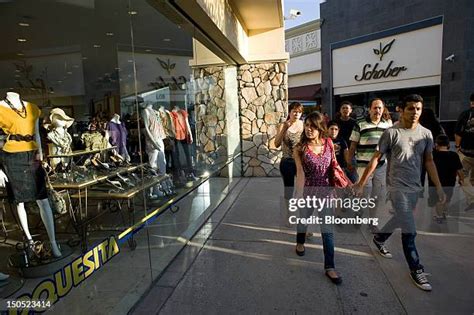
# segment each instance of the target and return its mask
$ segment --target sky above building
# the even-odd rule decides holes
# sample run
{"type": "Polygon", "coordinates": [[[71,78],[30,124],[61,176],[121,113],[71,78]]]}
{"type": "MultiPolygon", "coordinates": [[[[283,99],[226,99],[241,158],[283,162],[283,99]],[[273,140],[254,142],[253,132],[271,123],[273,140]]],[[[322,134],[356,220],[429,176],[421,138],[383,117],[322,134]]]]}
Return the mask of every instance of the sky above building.
{"type": "Polygon", "coordinates": [[[284,16],[289,19],[290,15],[290,10],[293,9],[299,10],[302,14],[296,18],[291,20],[286,18],[285,23],[285,30],[305,23],[319,18],[320,16],[319,4],[325,0],[284,0],[284,16]]]}

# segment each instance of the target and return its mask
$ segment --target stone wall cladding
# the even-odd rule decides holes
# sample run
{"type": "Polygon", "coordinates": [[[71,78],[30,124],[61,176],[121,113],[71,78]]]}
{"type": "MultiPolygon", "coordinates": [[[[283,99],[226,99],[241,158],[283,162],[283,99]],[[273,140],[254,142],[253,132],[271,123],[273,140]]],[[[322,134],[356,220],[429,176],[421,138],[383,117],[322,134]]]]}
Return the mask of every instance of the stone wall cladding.
{"type": "Polygon", "coordinates": [[[283,62],[274,62],[272,63],[248,64],[240,66],[238,70],[239,96],[243,161],[243,175],[248,177],[257,176],[280,176],[279,165],[282,150],[276,148],[274,143],[279,123],[286,119],[288,107],[287,94],[288,77],[287,70],[287,64],[283,62]]]}
{"type": "Polygon", "coordinates": [[[227,158],[227,151],[225,137],[227,133],[225,116],[226,111],[224,72],[223,66],[216,67],[193,68],[195,109],[196,117],[196,133],[197,161],[206,165],[213,165],[217,162],[227,158]]]}

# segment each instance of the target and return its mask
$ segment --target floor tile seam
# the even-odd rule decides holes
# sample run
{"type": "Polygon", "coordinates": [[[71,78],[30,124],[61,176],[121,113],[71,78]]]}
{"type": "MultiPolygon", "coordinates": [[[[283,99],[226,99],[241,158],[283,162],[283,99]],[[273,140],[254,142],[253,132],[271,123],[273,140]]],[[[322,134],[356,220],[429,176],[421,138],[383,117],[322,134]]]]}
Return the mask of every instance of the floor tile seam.
{"type": "MultiPolygon", "coordinates": [[[[174,287],[172,287],[172,290],[158,309],[156,314],[159,314],[174,293],[176,289],[185,277],[193,265],[211,236],[222,222],[225,217],[234,206],[236,202],[239,198],[241,194],[245,189],[250,181],[250,179],[241,178],[237,184],[233,187],[229,194],[235,189],[239,186],[241,180],[246,180],[243,186],[234,198],[235,198],[231,203],[228,208],[222,216],[222,217],[214,227],[205,242],[202,243],[202,244],[190,263],[184,271],[174,287]]],[[[208,219],[201,227],[199,231],[197,231],[195,235],[197,235],[204,225],[211,219],[213,215],[227,198],[226,196],[222,201],[216,208],[208,219]]]]}

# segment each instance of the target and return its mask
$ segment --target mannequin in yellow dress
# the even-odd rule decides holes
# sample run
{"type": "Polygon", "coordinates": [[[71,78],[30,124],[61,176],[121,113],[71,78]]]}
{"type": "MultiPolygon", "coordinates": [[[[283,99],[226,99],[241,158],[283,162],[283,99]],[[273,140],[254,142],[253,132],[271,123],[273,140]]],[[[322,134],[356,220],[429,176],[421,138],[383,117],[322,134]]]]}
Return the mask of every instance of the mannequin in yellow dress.
{"type": "Polygon", "coordinates": [[[38,119],[41,112],[37,105],[21,100],[19,93],[8,92],[4,100],[0,100],[0,126],[7,135],[7,140],[0,154],[0,187],[4,187],[9,182],[9,196],[15,202],[20,223],[30,247],[35,245],[29,229],[27,215],[24,202],[36,201],[40,211],[40,215],[47,232],[51,245],[53,257],[61,257],[61,252],[56,241],[53,213],[47,197],[44,172],[41,166],[43,155],[40,138],[38,119]]]}

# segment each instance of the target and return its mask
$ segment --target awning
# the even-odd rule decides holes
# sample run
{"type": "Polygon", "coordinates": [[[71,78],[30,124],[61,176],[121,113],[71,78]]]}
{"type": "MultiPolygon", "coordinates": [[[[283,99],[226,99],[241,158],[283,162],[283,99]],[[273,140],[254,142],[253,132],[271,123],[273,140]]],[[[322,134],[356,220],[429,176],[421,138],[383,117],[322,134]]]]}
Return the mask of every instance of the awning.
{"type": "Polygon", "coordinates": [[[310,101],[315,100],[322,97],[320,93],[321,89],[321,85],[319,84],[313,84],[315,85],[311,85],[289,88],[288,91],[288,99],[291,100],[305,100],[310,101]]]}

